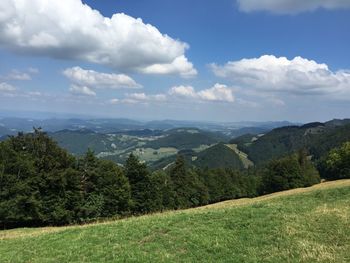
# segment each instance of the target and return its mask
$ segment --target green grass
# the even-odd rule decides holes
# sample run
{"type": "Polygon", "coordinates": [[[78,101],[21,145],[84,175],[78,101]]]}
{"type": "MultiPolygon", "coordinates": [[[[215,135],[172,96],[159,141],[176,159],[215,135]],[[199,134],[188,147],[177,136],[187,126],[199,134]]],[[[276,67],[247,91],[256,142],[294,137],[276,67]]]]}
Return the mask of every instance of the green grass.
{"type": "Polygon", "coordinates": [[[168,147],[162,147],[158,149],[148,148],[136,148],[133,152],[133,154],[137,156],[140,160],[144,161],[147,163],[156,161],[160,159],[175,155],[176,155],[178,151],[176,148],[168,147]]]}
{"type": "Polygon", "coordinates": [[[292,190],[252,199],[244,199],[229,201],[194,209],[150,215],[104,223],[81,226],[22,229],[0,231],[0,262],[168,262],[350,262],[350,179],[336,182],[325,183],[309,188],[292,190]]]}

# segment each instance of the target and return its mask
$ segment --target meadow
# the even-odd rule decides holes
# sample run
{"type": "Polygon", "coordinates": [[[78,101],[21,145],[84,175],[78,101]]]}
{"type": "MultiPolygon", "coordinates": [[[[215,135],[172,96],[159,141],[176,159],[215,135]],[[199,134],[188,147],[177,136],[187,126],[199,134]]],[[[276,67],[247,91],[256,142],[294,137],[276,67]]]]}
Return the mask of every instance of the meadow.
{"type": "Polygon", "coordinates": [[[350,262],[350,180],[340,180],[320,184],[307,188],[296,189],[272,194],[250,199],[247,198],[223,202],[198,208],[167,212],[79,226],[32,228],[24,228],[0,231],[0,248],[1,262],[350,262]]]}

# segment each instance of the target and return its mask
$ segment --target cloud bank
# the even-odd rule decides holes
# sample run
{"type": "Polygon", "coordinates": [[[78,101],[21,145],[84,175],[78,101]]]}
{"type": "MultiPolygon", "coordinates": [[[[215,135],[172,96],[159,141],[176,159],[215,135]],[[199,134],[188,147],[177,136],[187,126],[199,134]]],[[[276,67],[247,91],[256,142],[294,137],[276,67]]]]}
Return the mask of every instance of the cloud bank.
{"type": "Polygon", "coordinates": [[[228,102],[234,102],[234,97],[232,89],[225,85],[216,83],[213,87],[206,89],[201,90],[197,92],[192,86],[175,86],[171,88],[168,92],[170,96],[180,97],[182,98],[193,99],[199,101],[205,101],[228,102]]]}
{"type": "Polygon", "coordinates": [[[212,64],[210,67],[216,76],[230,80],[236,85],[240,86],[244,90],[252,90],[266,93],[270,92],[287,93],[297,95],[331,95],[335,97],[342,98],[346,97],[350,100],[350,71],[340,70],[335,72],[331,71],[326,64],[320,64],[314,61],[299,57],[290,60],[285,57],[276,57],[272,55],[264,55],[259,58],[245,59],[237,61],[231,61],[223,65],[212,64]]]}
{"type": "Polygon", "coordinates": [[[244,12],[265,11],[277,14],[295,14],[308,11],[313,11],[320,8],[332,10],[337,9],[346,9],[350,8],[350,1],[346,0],[237,0],[240,10],[244,12]]]}
{"type": "Polygon", "coordinates": [[[19,0],[0,0],[0,44],[15,52],[61,59],[79,60],[104,65],[122,71],[132,70],[148,74],[178,74],[184,77],[194,76],[198,73],[185,56],[185,51],[189,48],[188,44],[172,38],[167,35],[160,33],[156,27],[122,13],[114,14],[111,18],[105,17],[98,11],[93,9],[79,0],[33,0],[29,1],[19,0]]]}
{"type": "Polygon", "coordinates": [[[164,102],[171,103],[180,104],[185,101],[193,103],[218,102],[225,103],[231,103],[235,101],[232,89],[225,85],[216,83],[213,87],[197,91],[191,86],[186,86],[182,85],[173,87],[169,89],[167,93],[152,94],[140,93],[129,93],[125,94],[125,98],[120,99],[116,98],[112,99],[107,102],[110,104],[118,104],[122,103],[129,104],[135,104],[139,103],[143,104],[154,103],[160,103],[164,102]]]}

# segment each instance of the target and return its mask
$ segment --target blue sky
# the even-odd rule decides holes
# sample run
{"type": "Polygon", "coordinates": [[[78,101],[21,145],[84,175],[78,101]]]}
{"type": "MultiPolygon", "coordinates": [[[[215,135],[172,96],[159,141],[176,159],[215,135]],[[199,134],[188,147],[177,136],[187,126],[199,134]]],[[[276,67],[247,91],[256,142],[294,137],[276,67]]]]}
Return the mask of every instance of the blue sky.
{"type": "Polygon", "coordinates": [[[69,113],[105,117],[122,117],[138,119],[171,119],[225,121],[258,120],[322,121],[334,118],[349,118],[350,86],[350,2],[339,0],[300,1],[290,0],[223,0],[219,1],[123,0],[118,1],[110,0],[98,1],[94,0],[34,0],[26,3],[16,0],[3,0],[0,7],[0,110],[39,111],[69,113]]]}

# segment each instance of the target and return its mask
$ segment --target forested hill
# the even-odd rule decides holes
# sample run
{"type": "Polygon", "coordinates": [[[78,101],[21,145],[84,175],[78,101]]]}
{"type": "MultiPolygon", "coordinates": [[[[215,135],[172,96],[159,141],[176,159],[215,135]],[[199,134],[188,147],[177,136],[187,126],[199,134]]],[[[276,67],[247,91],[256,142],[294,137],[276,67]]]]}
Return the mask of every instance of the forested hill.
{"type": "Polygon", "coordinates": [[[323,123],[311,123],[300,126],[289,126],[275,129],[261,136],[251,135],[245,135],[231,140],[231,143],[236,144],[240,150],[248,154],[249,158],[257,165],[262,164],[273,158],[277,158],[294,152],[304,148],[308,150],[313,157],[314,160],[318,160],[327,154],[333,147],[338,147],[343,143],[350,140],[350,122],[349,118],[344,120],[335,120],[323,123]]]}
{"type": "Polygon", "coordinates": [[[223,143],[219,143],[199,153],[193,163],[196,167],[205,168],[230,168],[243,169],[243,164],[238,155],[231,149],[223,143]]]}

